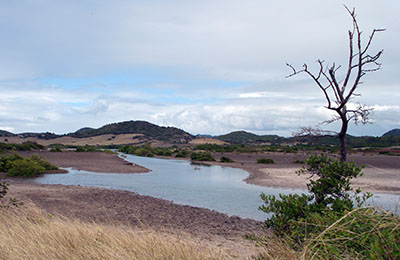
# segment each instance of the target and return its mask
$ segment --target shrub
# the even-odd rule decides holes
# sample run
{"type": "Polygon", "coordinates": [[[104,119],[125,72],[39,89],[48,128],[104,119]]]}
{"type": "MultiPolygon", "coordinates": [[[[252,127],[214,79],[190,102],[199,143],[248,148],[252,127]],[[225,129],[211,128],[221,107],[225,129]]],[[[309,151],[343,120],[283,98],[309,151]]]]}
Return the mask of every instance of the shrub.
{"type": "Polygon", "coordinates": [[[324,155],[312,155],[306,161],[306,165],[297,174],[310,174],[318,177],[307,184],[309,195],[301,194],[279,195],[279,199],[272,195],[268,196],[262,193],[261,197],[265,203],[259,209],[265,212],[274,214],[268,219],[264,221],[267,228],[273,228],[274,232],[277,236],[287,238],[293,248],[301,248],[306,239],[313,236],[342,217],[347,212],[354,209],[354,199],[359,207],[371,196],[368,192],[364,196],[359,196],[361,190],[356,190],[352,196],[351,193],[350,180],[361,175],[361,167],[356,166],[353,162],[341,162],[337,159],[333,159],[324,155]]]}
{"type": "Polygon", "coordinates": [[[221,162],[226,163],[232,163],[235,161],[230,158],[226,156],[222,156],[220,159],[221,162]]]}
{"type": "Polygon", "coordinates": [[[37,155],[33,155],[29,158],[24,158],[17,154],[13,154],[13,155],[5,157],[0,157],[0,171],[7,172],[7,176],[15,176],[30,177],[34,177],[45,172],[47,170],[57,170],[58,167],[48,162],[37,155]]]}
{"type": "Polygon", "coordinates": [[[23,158],[23,157],[17,154],[13,154],[13,155],[2,157],[0,157],[0,172],[6,172],[10,169],[11,165],[11,162],[18,160],[24,159],[23,158]]]}
{"type": "Polygon", "coordinates": [[[185,158],[189,157],[190,152],[188,150],[182,149],[184,150],[179,150],[175,157],[178,158],[185,158]]]}
{"type": "Polygon", "coordinates": [[[41,166],[45,168],[45,170],[57,170],[58,168],[58,167],[50,163],[39,156],[35,154],[26,160],[32,161],[37,163],[41,166]]]}
{"type": "Polygon", "coordinates": [[[62,152],[62,150],[58,147],[54,147],[50,149],[50,152],[62,152]]]}
{"type": "Polygon", "coordinates": [[[260,164],[273,164],[275,163],[273,159],[267,158],[259,158],[258,160],[257,158],[257,163],[260,164]]]}
{"type": "Polygon", "coordinates": [[[215,161],[215,159],[211,153],[209,152],[192,152],[191,155],[191,160],[196,161],[215,161]]]}
{"type": "Polygon", "coordinates": [[[139,147],[141,148],[137,148],[134,153],[136,156],[149,157],[153,157],[153,152],[149,149],[145,147],[139,147]]]}
{"type": "Polygon", "coordinates": [[[24,160],[18,160],[11,162],[11,166],[7,173],[7,176],[11,176],[30,177],[35,177],[43,173],[47,170],[37,162],[32,160],[22,159],[24,160]]]}

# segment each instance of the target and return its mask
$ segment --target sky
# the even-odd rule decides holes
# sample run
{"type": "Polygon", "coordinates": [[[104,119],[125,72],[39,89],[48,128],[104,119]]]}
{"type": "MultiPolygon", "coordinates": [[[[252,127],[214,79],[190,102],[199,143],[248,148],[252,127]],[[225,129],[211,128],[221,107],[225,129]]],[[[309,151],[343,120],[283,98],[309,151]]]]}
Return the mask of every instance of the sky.
{"type": "MultiPolygon", "coordinates": [[[[400,2],[389,0],[331,0],[327,1],[313,0],[296,1],[292,0],[270,1],[204,0],[200,1],[184,0],[150,0],[146,1],[124,0],[22,0],[12,1],[0,0],[0,129],[15,133],[30,132],[53,132],[59,134],[73,132],[83,127],[99,127],[111,123],[132,120],[144,120],[158,125],[178,127],[192,134],[205,134],[218,135],[240,130],[261,134],[276,134],[289,137],[302,126],[316,126],[331,117],[322,93],[312,81],[304,75],[286,78],[292,71],[286,66],[287,62],[299,68],[306,62],[312,70],[317,71],[316,59],[326,60],[326,64],[346,64],[348,52],[348,30],[352,28],[352,20],[342,4],[355,8],[365,44],[372,29],[383,28],[387,30],[376,35],[370,49],[372,54],[384,48],[381,71],[367,74],[357,92],[362,95],[350,102],[367,104],[374,109],[371,125],[350,125],[348,134],[379,136],[389,130],[400,127],[400,83],[399,79],[400,51],[400,2]]],[[[322,129],[339,130],[340,124],[321,125],[322,129]]],[[[338,74],[346,73],[343,68],[338,74]]]]}

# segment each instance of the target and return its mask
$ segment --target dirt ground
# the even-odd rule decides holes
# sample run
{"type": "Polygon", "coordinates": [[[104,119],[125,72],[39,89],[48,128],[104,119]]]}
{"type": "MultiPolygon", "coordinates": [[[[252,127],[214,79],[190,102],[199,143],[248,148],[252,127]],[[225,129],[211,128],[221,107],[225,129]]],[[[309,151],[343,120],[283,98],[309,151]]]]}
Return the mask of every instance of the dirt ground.
{"type": "Polygon", "coordinates": [[[149,170],[139,165],[128,162],[119,157],[114,154],[103,152],[58,152],[38,151],[33,152],[20,152],[21,155],[25,156],[29,156],[33,154],[37,154],[47,160],[51,163],[59,167],[66,168],[72,168],[77,170],[81,170],[94,172],[109,173],[142,173],[149,172],[149,170]]]}

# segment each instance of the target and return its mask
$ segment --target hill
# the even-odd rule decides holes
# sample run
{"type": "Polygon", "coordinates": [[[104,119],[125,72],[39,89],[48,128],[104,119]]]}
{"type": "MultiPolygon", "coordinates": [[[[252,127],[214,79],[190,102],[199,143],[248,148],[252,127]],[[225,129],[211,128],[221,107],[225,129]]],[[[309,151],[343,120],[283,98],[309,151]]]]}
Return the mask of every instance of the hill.
{"type": "Polygon", "coordinates": [[[400,129],[393,129],[389,131],[382,135],[382,137],[389,136],[400,136],[400,129]]]}
{"type": "Polygon", "coordinates": [[[0,130],[0,137],[9,137],[16,136],[14,134],[4,130],[0,130]]]}
{"type": "Polygon", "coordinates": [[[117,135],[122,134],[141,134],[145,137],[161,141],[173,143],[187,143],[195,137],[188,133],[183,130],[173,127],[166,127],[160,126],[144,121],[126,121],[124,122],[108,124],[97,129],[91,128],[83,128],[73,133],[68,134],[68,136],[79,138],[83,138],[109,134],[117,135]]]}
{"type": "Polygon", "coordinates": [[[258,135],[244,131],[236,131],[228,134],[218,136],[214,137],[219,140],[233,144],[250,144],[265,143],[269,143],[274,144],[282,142],[285,138],[277,136],[278,135],[258,135]]]}

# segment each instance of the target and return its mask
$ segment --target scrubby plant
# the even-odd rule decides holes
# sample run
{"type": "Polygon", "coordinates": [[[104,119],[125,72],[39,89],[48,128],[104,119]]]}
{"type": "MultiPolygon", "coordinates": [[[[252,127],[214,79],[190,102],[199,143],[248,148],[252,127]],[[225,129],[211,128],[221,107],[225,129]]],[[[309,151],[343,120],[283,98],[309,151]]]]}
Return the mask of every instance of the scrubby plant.
{"type": "Polygon", "coordinates": [[[273,228],[275,234],[279,237],[283,237],[289,241],[294,248],[301,248],[306,240],[323,231],[323,229],[340,219],[343,215],[357,207],[361,206],[371,195],[368,193],[360,196],[361,190],[353,191],[350,186],[350,180],[362,175],[361,170],[363,168],[357,166],[352,162],[344,162],[322,155],[312,155],[306,161],[306,165],[297,174],[309,174],[313,177],[307,185],[309,193],[300,195],[294,194],[284,195],[280,194],[278,198],[271,195],[268,196],[262,193],[261,197],[265,203],[259,209],[269,214],[273,215],[264,222],[266,228],[273,228]]]}
{"type": "Polygon", "coordinates": [[[192,152],[191,155],[191,160],[196,161],[215,161],[215,159],[211,153],[209,152],[192,152]]]}
{"type": "Polygon", "coordinates": [[[7,172],[7,176],[33,177],[43,173],[49,170],[57,170],[58,167],[48,162],[37,155],[33,155],[29,158],[24,158],[16,153],[12,155],[0,158],[0,172],[7,172]]]}
{"type": "Polygon", "coordinates": [[[257,163],[260,164],[273,164],[275,163],[273,159],[267,158],[259,158],[258,160],[257,158],[257,163]]]}
{"type": "Polygon", "coordinates": [[[180,150],[179,150],[175,156],[177,158],[185,158],[189,157],[190,153],[188,150],[184,149],[180,150]]]}
{"type": "Polygon", "coordinates": [[[230,158],[226,156],[222,156],[220,159],[220,162],[227,163],[232,163],[235,161],[230,158]]]}
{"type": "Polygon", "coordinates": [[[38,175],[42,174],[47,170],[37,162],[32,160],[32,161],[25,159],[21,159],[23,160],[17,160],[12,162],[10,168],[7,173],[7,176],[31,177],[35,177],[38,175]]]}

